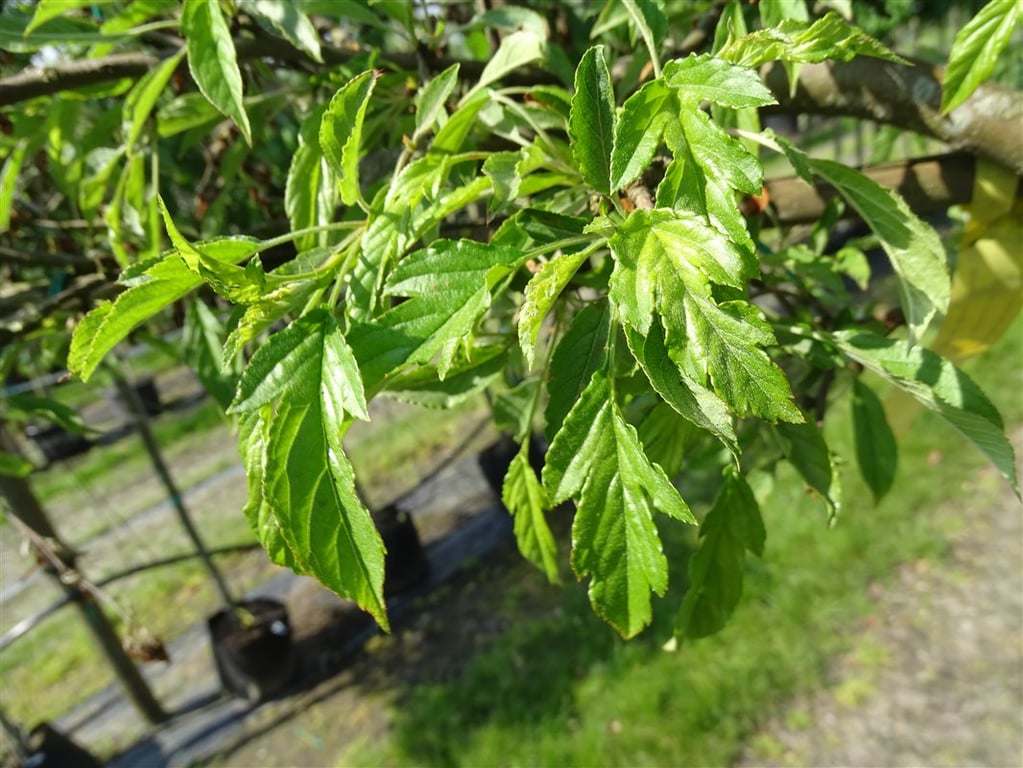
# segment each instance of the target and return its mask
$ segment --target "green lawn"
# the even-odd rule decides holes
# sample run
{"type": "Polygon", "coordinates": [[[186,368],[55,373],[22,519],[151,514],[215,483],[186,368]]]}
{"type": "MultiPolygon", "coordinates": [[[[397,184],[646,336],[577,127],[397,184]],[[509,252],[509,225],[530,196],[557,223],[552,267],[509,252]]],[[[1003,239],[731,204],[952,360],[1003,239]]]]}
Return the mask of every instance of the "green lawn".
{"type": "MultiPolygon", "coordinates": [[[[851,461],[845,464],[846,508],[834,529],[826,527],[824,506],[810,497],[794,474],[783,470],[761,502],[769,536],[765,558],[749,562],[745,599],[725,632],[670,653],[662,648],[669,631],[661,620],[636,640],[624,643],[593,617],[582,586],[571,583],[547,601],[551,607],[516,616],[516,596],[496,600],[495,612],[513,617],[510,630],[477,656],[451,682],[416,686],[402,696],[391,737],[383,743],[357,745],[337,758],[336,765],[540,766],[585,765],[728,765],[761,721],[794,692],[818,687],[829,661],[854,646],[859,624],[872,610],[865,586],[890,577],[896,564],[923,558],[938,561],[948,553],[947,533],[969,522],[961,515],[965,504],[990,504],[1005,488],[1000,482],[973,489],[968,500],[955,495],[985,462],[981,454],[930,413],[922,413],[901,445],[899,473],[892,493],[875,508],[851,461]]],[[[998,405],[1009,425],[1023,423],[1023,400],[1019,397],[1023,362],[1023,324],[1019,320],[995,348],[965,366],[998,405]]],[[[848,407],[839,401],[827,425],[829,443],[841,454],[852,457],[848,407]]],[[[669,536],[668,556],[685,557],[692,532],[669,536]]],[[[548,590],[523,567],[518,573],[525,591],[548,590]]],[[[677,600],[671,593],[658,608],[677,600]]]]}

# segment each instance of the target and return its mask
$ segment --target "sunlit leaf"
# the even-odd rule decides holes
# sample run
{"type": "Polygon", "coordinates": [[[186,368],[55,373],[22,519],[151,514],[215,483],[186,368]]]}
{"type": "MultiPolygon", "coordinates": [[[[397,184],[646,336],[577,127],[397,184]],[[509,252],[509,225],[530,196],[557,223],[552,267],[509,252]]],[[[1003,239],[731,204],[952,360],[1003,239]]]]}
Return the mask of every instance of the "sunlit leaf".
{"type": "Polygon", "coordinates": [[[248,144],[252,144],[251,128],[243,101],[243,86],[234,44],[229,27],[217,0],[184,0],[181,16],[181,33],[187,40],[188,62],[190,71],[203,96],[220,112],[234,121],[248,144]]]}

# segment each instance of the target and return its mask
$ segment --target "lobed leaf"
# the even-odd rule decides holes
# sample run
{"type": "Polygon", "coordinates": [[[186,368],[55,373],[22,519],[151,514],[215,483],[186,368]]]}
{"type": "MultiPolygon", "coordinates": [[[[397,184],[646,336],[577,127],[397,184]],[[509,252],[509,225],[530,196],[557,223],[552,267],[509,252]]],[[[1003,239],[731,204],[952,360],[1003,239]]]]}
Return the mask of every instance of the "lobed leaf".
{"type": "Polygon", "coordinates": [[[712,433],[738,458],[739,452],[737,439],[726,404],[716,395],[697,381],[671,359],[665,343],[664,332],[660,322],[656,319],[645,337],[634,330],[626,328],[626,336],[630,349],[653,388],[673,410],[695,425],[712,433]]]}
{"type": "MultiPolygon", "coordinates": [[[[333,218],[336,198],[337,181],[318,145],[301,143],[292,158],[286,182],[284,204],[292,231],[329,224],[333,218]]],[[[294,242],[298,252],[328,245],[327,232],[305,234],[294,242]]]]}
{"type": "Polygon", "coordinates": [[[514,531],[519,549],[523,556],[542,570],[552,584],[559,583],[557,556],[557,546],[544,514],[550,507],[549,498],[529,462],[527,440],[512,460],[505,477],[502,489],[502,502],[514,517],[514,531]]]}
{"type": "Polygon", "coordinates": [[[554,505],[571,498],[578,504],[573,526],[572,566],[580,578],[590,576],[589,595],[595,611],[626,637],[632,637],[651,621],[651,592],[663,596],[668,584],[668,569],[652,514],[655,509],[684,522],[696,522],[687,506],[660,467],[649,462],[633,427],[626,422],[616,404],[607,371],[598,369],[564,421],[548,451],[542,480],[554,505]]]}
{"type": "Polygon", "coordinates": [[[695,107],[704,101],[736,109],[765,106],[777,103],[776,99],[754,70],[708,54],[690,54],[687,58],[666,62],[663,72],[663,79],[675,92],[681,103],[695,107]]]}
{"type": "Polygon", "coordinates": [[[281,397],[293,402],[306,402],[315,398],[319,391],[329,389],[336,404],[335,409],[361,419],[369,420],[362,381],[356,361],[338,324],[326,309],[317,309],[300,318],[272,336],[256,350],[240,379],[237,393],[228,412],[241,413],[258,409],[281,397]]]}

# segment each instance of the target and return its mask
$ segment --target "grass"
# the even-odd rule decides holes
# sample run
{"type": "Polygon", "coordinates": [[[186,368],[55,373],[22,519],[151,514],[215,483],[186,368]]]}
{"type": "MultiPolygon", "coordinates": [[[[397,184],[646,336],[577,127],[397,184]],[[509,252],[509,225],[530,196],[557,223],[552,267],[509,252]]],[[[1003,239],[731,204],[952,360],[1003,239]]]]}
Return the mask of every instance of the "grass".
{"type": "MultiPolygon", "coordinates": [[[[807,495],[793,473],[783,469],[761,505],[769,531],[765,560],[749,562],[745,599],[728,627],[720,635],[667,652],[661,648],[668,632],[663,611],[678,595],[659,603],[653,628],[630,643],[619,640],[591,614],[583,588],[572,583],[555,596],[551,609],[514,618],[509,631],[470,661],[452,681],[414,686],[402,696],[391,737],[382,743],[357,745],[337,758],[336,765],[538,766],[545,765],[728,765],[761,723],[789,695],[818,687],[830,661],[849,652],[882,664],[856,636],[872,608],[864,586],[889,577],[897,564],[922,559],[938,561],[948,552],[948,531],[964,524],[962,490],[985,460],[932,414],[922,413],[901,446],[900,467],[894,491],[875,508],[851,465],[845,473],[847,506],[835,529],[826,529],[822,506],[807,495]]],[[[1023,324],[1019,321],[994,349],[966,366],[998,405],[1009,425],[1023,422],[1020,388],[1023,324]]],[[[839,406],[828,424],[829,441],[841,454],[852,456],[847,408],[839,406]]],[[[969,504],[993,503],[1005,487],[991,484],[972,489],[969,504]]],[[[870,691],[871,679],[866,675],[858,688],[841,691],[852,706],[870,691]]],[[[671,557],[685,557],[689,537],[675,535],[666,548],[671,557]]],[[[515,615],[515,607],[499,600],[494,611],[515,615]]],[[[522,567],[522,584],[537,584],[522,567]]]]}
{"type": "MultiPolygon", "coordinates": [[[[113,676],[73,609],[64,608],[45,620],[0,655],[0,706],[16,721],[28,723],[55,718],[112,682],[113,676]]],[[[377,419],[350,439],[350,452],[371,500],[384,502],[413,485],[483,414],[482,400],[471,400],[453,411],[398,409],[377,419]]],[[[122,606],[135,608],[138,623],[168,642],[195,621],[201,621],[219,607],[218,597],[199,561],[192,561],[150,570],[112,584],[108,590],[122,606]]],[[[131,482],[135,476],[151,476],[153,471],[137,437],[132,436],[32,477],[33,488],[49,509],[73,510],[81,498],[83,486],[94,485],[100,493],[106,484],[131,482]]],[[[180,415],[166,414],[152,424],[178,485],[184,489],[239,460],[234,453],[199,465],[191,475],[175,469],[175,457],[204,451],[215,431],[228,429],[214,403],[208,402],[180,415]]],[[[54,515],[56,527],[69,539],[80,543],[166,497],[162,487],[152,483],[130,499],[130,509],[119,510],[115,516],[101,513],[83,521],[68,514],[54,515]]],[[[240,511],[222,515],[219,510],[192,509],[208,547],[253,539],[240,511]]],[[[265,563],[265,556],[258,552],[223,555],[216,560],[238,595],[245,593],[269,572],[252,559],[265,563]],[[232,577],[241,570],[247,574],[245,582],[232,577]]],[[[170,520],[157,539],[137,543],[141,552],[169,553],[188,550],[176,523],[170,520]]],[[[103,563],[105,572],[116,570],[103,563]]]]}

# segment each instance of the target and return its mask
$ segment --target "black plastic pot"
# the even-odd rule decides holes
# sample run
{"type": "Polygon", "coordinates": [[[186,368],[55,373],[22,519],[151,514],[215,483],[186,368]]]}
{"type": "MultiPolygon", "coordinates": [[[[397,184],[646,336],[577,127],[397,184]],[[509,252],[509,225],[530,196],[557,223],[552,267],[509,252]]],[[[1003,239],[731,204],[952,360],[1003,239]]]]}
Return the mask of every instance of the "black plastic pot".
{"type": "Polygon", "coordinates": [[[392,504],[372,513],[386,548],[384,595],[389,597],[407,590],[425,580],[429,573],[429,563],[412,519],[408,513],[392,504]]]}
{"type": "Polygon", "coordinates": [[[144,409],[145,413],[149,416],[154,416],[158,415],[162,412],[163,408],[155,382],[153,378],[147,378],[134,383],[133,387],[144,409]]]}
{"type": "Polygon", "coordinates": [[[57,425],[49,425],[41,427],[30,426],[26,427],[26,434],[37,446],[48,464],[54,462],[69,458],[87,451],[92,447],[92,443],[84,436],[72,433],[57,425]]]}
{"type": "MultiPolygon", "coordinates": [[[[511,437],[503,434],[499,439],[480,452],[477,457],[478,464],[489,486],[497,497],[501,497],[504,479],[510,464],[519,450],[519,444],[511,437]]],[[[539,477],[543,467],[545,456],[545,449],[538,435],[531,435],[529,446],[529,463],[539,477]]]]}
{"type": "Polygon", "coordinates": [[[240,602],[235,610],[225,609],[213,615],[208,621],[216,668],[225,689],[253,703],[260,702],[281,692],[293,681],[298,668],[290,624],[285,606],[277,601],[266,599],[253,599],[240,602]]]}
{"type": "Polygon", "coordinates": [[[29,752],[22,765],[26,768],[102,768],[99,760],[68,737],[44,722],[35,726],[29,734],[26,743],[29,752]]]}

